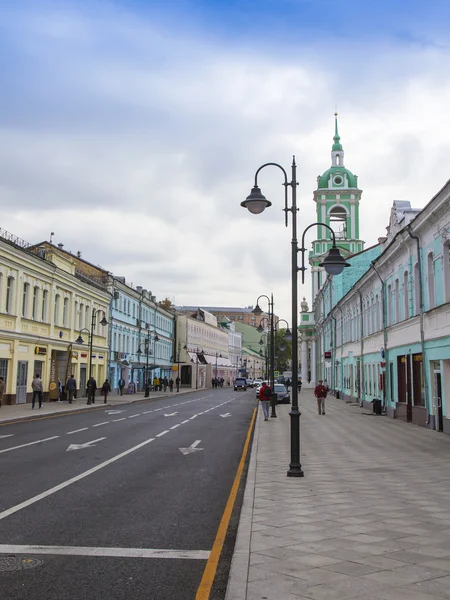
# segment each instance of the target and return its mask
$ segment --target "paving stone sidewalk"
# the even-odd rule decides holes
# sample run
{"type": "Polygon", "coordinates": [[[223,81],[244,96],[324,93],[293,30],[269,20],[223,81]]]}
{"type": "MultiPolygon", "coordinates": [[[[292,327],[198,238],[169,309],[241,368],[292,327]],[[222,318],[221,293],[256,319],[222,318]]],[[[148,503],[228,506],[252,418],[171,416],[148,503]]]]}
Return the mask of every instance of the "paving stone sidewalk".
{"type": "Polygon", "coordinates": [[[301,394],[301,444],[304,478],[288,478],[290,427],[288,406],[277,407],[278,418],[266,422],[258,415],[246,488],[226,600],[346,600],[417,600],[450,599],[450,436],[372,414],[368,411],[332,398],[327,399],[326,416],[319,416],[312,393],[301,394]]]}
{"type": "Polygon", "coordinates": [[[144,401],[149,401],[159,398],[171,398],[195,391],[189,388],[181,388],[179,393],[175,392],[151,392],[149,398],[144,399],[144,392],[139,392],[135,394],[125,394],[121,396],[114,394],[109,394],[107,404],[104,404],[103,396],[97,396],[95,404],[91,405],[86,404],[87,398],[78,398],[71,405],[67,401],[61,402],[43,402],[41,410],[37,406],[33,410],[30,403],[14,405],[6,405],[2,404],[0,408],[0,423],[33,419],[40,418],[44,416],[55,415],[80,412],[88,410],[98,410],[107,407],[144,401]]]}

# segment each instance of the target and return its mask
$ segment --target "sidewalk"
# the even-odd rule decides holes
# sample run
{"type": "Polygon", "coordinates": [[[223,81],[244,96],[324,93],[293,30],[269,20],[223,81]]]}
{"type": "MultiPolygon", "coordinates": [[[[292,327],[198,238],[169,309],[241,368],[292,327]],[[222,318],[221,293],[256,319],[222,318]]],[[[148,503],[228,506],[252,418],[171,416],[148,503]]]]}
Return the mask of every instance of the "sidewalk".
{"type": "Polygon", "coordinates": [[[242,510],[227,592],[226,600],[346,600],[429,600],[450,598],[450,437],[382,416],[375,416],[368,411],[332,398],[327,399],[326,416],[319,416],[312,393],[301,394],[301,443],[304,478],[288,478],[286,474],[290,458],[290,406],[277,406],[278,418],[266,422],[258,416],[242,510]]]}
{"type": "Polygon", "coordinates": [[[181,388],[179,393],[175,392],[151,392],[149,398],[144,398],[144,392],[139,392],[135,394],[125,394],[121,396],[114,394],[109,394],[107,404],[104,404],[103,396],[96,396],[96,401],[94,405],[86,405],[87,398],[79,398],[70,405],[67,401],[61,402],[44,402],[40,410],[37,405],[33,410],[30,403],[14,405],[2,405],[0,409],[0,423],[26,420],[38,418],[45,416],[81,412],[89,410],[97,410],[122,404],[128,404],[162,398],[170,398],[195,391],[190,388],[181,388]]]}

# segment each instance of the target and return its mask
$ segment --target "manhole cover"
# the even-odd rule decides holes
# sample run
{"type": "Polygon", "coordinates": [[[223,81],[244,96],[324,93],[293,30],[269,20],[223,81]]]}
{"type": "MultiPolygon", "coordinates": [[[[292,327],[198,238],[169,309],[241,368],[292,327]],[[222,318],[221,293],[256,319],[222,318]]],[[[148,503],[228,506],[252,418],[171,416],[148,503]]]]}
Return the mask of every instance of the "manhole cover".
{"type": "Polygon", "coordinates": [[[0,572],[5,571],[13,571],[18,570],[31,569],[39,566],[43,564],[43,561],[35,558],[9,556],[7,557],[0,557],[0,572]]]}

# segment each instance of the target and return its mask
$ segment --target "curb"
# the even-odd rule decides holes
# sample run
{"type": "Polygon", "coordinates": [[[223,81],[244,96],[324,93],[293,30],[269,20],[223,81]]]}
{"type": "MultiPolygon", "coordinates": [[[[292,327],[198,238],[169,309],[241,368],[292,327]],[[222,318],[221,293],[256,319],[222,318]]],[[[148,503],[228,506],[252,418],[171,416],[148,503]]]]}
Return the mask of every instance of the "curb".
{"type": "MultiPolygon", "coordinates": [[[[83,408],[80,406],[79,408],[67,409],[63,411],[56,411],[48,413],[40,413],[38,412],[21,417],[6,417],[2,419],[1,411],[0,414],[0,427],[3,425],[14,425],[14,423],[23,423],[29,421],[34,421],[40,419],[44,419],[52,417],[65,417],[69,415],[77,414],[85,412],[101,410],[107,407],[112,408],[116,406],[121,406],[120,402],[113,404],[108,403],[104,404],[103,401],[101,404],[95,405],[91,408],[83,408]]],[[[177,392],[170,394],[170,391],[168,395],[144,398],[138,398],[122,402],[122,404],[138,404],[142,402],[148,402],[152,400],[158,400],[161,398],[173,398],[176,396],[177,392]]],[[[183,395],[183,396],[197,390],[190,390],[187,392],[178,393],[178,395],[183,395]]]]}
{"type": "Polygon", "coordinates": [[[250,564],[250,554],[251,534],[254,506],[255,485],[256,480],[257,453],[259,438],[259,425],[261,416],[261,412],[258,405],[258,412],[251,452],[243,500],[239,522],[235,546],[232,559],[225,600],[245,600],[247,597],[247,592],[248,576],[250,564]]]}

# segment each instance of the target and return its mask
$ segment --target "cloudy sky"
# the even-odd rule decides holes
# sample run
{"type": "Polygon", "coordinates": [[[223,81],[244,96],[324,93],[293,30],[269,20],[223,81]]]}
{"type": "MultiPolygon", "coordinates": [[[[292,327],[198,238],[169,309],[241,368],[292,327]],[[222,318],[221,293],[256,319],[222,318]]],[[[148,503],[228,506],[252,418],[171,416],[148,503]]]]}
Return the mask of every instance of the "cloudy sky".
{"type": "MultiPolygon", "coordinates": [[[[74,252],[80,250],[84,258],[153,291],[159,300],[168,297],[177,304],[254,305],[257,295],[275,293],[275,312],[290,321],[290,227],[284,228],[282,177],[276,169],[265,169],[258,183],[274,205],[263,214],[255,217],[239,206],[251,189],[255,170],[264,162],[275,161],[289,169],[294,153],[298,164],[299,232],[316,220],[312,196],[317,176],[329,167],[335,105],[338,110],[346,166],[358,175],[363,194],[361,205],[361,234],[369,246],[384,234],[393,200],[405,199],[422,208],[450,177],[450,84],[449,35],[450,3],[446,0],[339,0],[56,0],[1,0],[0,5],[0,179],[1,227],[33,243],[50,238],[74,252]]],[[[298,290],[310,300],[309,282],[298,290]]],[[[307,241],[309,247],[316,233],[312,229],[307,241]]]]}

